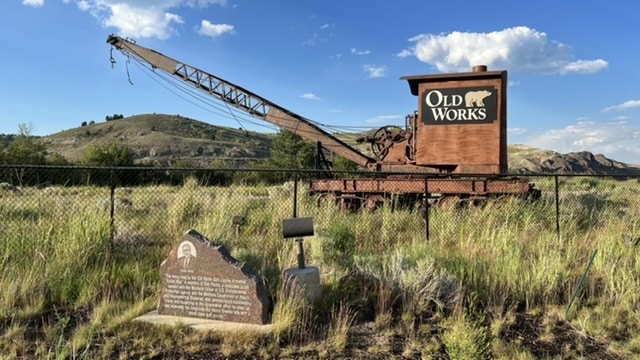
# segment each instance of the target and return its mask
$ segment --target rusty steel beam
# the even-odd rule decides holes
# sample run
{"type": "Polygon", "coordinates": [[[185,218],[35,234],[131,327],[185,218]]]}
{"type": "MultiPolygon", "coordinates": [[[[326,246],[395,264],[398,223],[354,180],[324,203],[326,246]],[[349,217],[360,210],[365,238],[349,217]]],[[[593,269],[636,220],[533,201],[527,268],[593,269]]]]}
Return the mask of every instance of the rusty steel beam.
{"type": "Polygon", "coordinates": [[[138,45],[131,41],[111,34],[107,40],[110,45],[149,64],[154,69],[160,69],[171,75],[180,79],[198,89],[253,116],[261,119],[284,129],[291,131],[305,139],[315,143],[320,142],[322,147],[347,159],[369,170],[378,170],[376,160],[364,154],[323,130],[309,120],[239,86],[194,67],[180,62],[153,50],[138,45]]]}

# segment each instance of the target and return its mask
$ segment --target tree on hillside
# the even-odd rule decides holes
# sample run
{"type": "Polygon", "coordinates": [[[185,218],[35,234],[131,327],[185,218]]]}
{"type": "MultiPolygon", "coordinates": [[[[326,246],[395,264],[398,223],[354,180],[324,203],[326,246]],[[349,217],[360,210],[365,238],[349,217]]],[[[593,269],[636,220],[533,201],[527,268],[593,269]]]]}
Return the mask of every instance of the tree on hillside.
{"type": "Polygon", "coordinates": [[[133,153],[126,145],[113,143],[109,145],[92,145],[86,149],[81,158],[81,164],[87,166],[133,166],[133,153]]]}
{"type": "Polygon", "coordinates": [[[274,138],[272,143],[271,160],[272,164],[277,168],[286,169],[313,169],[315,165],[315,146],[302,138],[298,135],[288,130],[281,130],[274,138]]]}
{"type": "Polygon", "coordinates": [[[51,153],[53,154],[49,154],[47,161],[48,165],[62,166],[71,165],[71,164],[68,159],[67,159],[62,155],[58,153],[51,153]]]}
{"type": "Polygon", "coordinates": [[[109,115],[105,116],[105,119],[107,122],[113,120],[122,119],[125,117],[121,114],[112,114],[114,115],[109,115]]]}
{"type": "Polygon", "coordinates": [[[272,172],[274,166],[273,162],[269,160],[255,160],[249,161],[246,165],[246,169],[254,169],[258,171],[239,171],[233,173],[233,182],[246,185],[269,184],[275,184],[284,182],[293,178],[292,174],[285,174],[282,172],[272,172]]]}
{"type": "MultiPolygon", "coordinates": [[[[0,163],[15,165],[42,165],[46,164],[46,149],[44,145],[39,143],[31,136],[32,126],[24,124],[19,124],[19,134],[14,136],[10,143],[0,151],[0,163]]],[[[37,184],[42,182],[37,169],[17,168],[7,181],[14,184],[25,185],[37,184]]]]}
{"type": "Polygon", "coordinates": [[[16,135],[14,134],[0,134],[0,151],[10,144],[14,139],[16,135]]]}
{"type": "Polygon", "coordinates": [[[333,164],[332,169],[338,171],[355,171],[362,170],[362,169],[359,165],[354,162],[347,159],[341,156],[336,156],[333,161],[333,164]]]}
{"type": "Polygon", "coordinates": [[[31,134],[33,129],[32,125],[20,124],[19,127],[19,132],[7,146],[3,149],[1,157],[3,163],[8,164],[35,165],[41,165],[46,164],[46,147],[42,144],[37,143],[31,134]]]}

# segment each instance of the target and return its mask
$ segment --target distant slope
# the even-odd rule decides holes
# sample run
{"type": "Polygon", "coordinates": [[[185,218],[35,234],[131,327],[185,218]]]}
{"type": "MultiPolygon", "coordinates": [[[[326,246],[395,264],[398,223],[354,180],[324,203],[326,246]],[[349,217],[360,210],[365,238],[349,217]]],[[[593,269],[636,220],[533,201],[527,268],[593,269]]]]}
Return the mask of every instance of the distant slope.
{"type": "Polygon", "coordinates": [[[169,166],[177,160],[188,160],[199,165],[209,165],[213,159],[233,159],[238,160],[270,157],[271,135],[217,126],[175,115],[146,114],[79,127],[44,137],[39,139],[47,148],[50,153],[59,153],[72,162],[78,162],[88,147],[92,145],[103,145],[113,143],[124,143],[133,151],[136,163],[148,163],[160,166],[169,166]]]}
{"type": "Polygon", "coordinates": [[[523,145],[517,145],[508,145],[508,167],[511,173],[528,172],[535,172],[536,169],[541,169],[542,163],[559,154],[550,150],[544,150],[523,145]]]}
{"type": "Polygon", "coordinates": [[[640,169],[636,166],[627,164],[610,159],[601,154],[595,155],[586,151],[563,154],[547,150],[543,150],[521,145],[513,145],[509,147],[509,172],[522,174],[533,173],[558,174],[580,174],[603,175],[636,175],[640,174],[640,169]]]}
{"type": "MultiPolygon", "coordinates": [[[[135,162],[163,166],[171,166],[178,160],[187,160],[195,166],[209,166],[214,159],[245,161],[251,159],[262,159],[270,157],[273,135],[217,126],[176,115],[146,114],[79,127],[37,139],[47,147],[49,153],[57,153],[77,164],[86,150],[90,145],[103,145],[115,142],[125,144],[133,151],[135,162]]],[[[508,151],[509,172],[518,174],[537,173],[560,174],[589,174],[616,175],[639,174],[640,168],[587,152],[563,154],[548,150],[539,149],[523,145],[509,145],[508,151]]],[[[370,145],[366,144],[355,145],[355,137],[362,134],[334,134],[339,138],[365,153],[371,155],[370,145]]]]}

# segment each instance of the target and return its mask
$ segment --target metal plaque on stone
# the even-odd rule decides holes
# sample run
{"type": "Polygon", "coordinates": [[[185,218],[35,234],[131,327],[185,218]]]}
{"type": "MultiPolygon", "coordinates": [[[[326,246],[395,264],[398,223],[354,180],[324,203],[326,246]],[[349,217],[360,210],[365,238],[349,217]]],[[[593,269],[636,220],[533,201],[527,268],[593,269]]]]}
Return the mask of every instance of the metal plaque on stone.
{"type": "Polygon", "coordinates": [[[161,265],[162,284],[157,314],[256,324],[266,324],[269,320],[269,309],[270,301],[262,278],[245,264],[233,258],[224,246],[215,244],[194,230],[189,230],[161,265]]]}

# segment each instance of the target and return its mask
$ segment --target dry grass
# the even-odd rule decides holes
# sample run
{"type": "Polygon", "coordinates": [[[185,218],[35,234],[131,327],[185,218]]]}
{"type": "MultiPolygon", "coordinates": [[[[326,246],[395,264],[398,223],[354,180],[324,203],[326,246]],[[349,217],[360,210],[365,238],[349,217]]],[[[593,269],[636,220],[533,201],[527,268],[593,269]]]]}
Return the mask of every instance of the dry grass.
{"type": "Polygon", "coordinates": [[[430,214],[431,240],[425,242],[422,219],[414,212],[385,208],[373,213],[348,214],[330,207],[319,207],[300,190],[299,215],[315,217],[316,236],[304,240],[307,259],[320,268],[324,296],[318,304],[310,304],[301,296],[286,296],[282,289],[281,270],[296,265],[295,244],[281,240],[280,223],[292,213],[292,184],[270,187],[202,187],[191,181],[180,188],[161,186],[117,190],[115,242],[111,242],[108,191],[98,188],[19,189],[0,196],[0,214],[5,221],[0,248],[0,327],[0,354],[4,357],[168,358],[249,356],[256,357],[391,357],[409,356],[461,358],[536,358],[541,348],[552,357],[595,355],[611,359],[640,354],[638,298],[634,292],[640,282],[640,263],[635,246],[626,245],[619,234],[639,235],[639,210],[633,196],[638,183],[571,179],[561,185],[574,194],[563,198],[561,240],[555,232],[555,203],[545,196],[536,204],[514,203],[468,209],[433,209],[430,214]],[[229,248],[233,255],[249,264],[262,275],[276,300],[273,315],[274,333],[266,336],[202,334],[183,327],[162,329],[131,323],[131,319],[155,307],[159,286],[158,266],[183,232],[191,227],[229,248]],[[576,314],[567,319],[564,311],[595,248],[600,250],[573,307],[576,314]],[[247,224],[237,231],[230,220],[237,215],[246,216],[247,224]]]}

